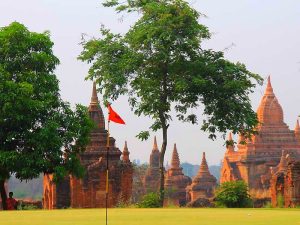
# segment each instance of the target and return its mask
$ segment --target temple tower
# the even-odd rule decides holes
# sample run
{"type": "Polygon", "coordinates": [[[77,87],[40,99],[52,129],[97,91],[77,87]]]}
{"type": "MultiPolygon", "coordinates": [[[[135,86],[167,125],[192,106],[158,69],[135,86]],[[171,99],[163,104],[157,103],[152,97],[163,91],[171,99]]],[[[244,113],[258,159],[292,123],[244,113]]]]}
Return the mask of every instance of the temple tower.
{"type": "Polygon", "coordinates": [[[43,208],[63,208],[67,207],[78,208],[92,208],[105,207],[106,172],[106,159],[108,154],[109,178],[109,191],[108,206],[113,207],[121,200],[126,202],[130,199],[132,188],[132,174],[133,172],[132,165],[129,159],[129,153],[127,143],[125,145],[123,155],[123,160],[120,159],[122,152],[115,145],[115,140],[113,137],[109,137],[109,148],[107,145],[108,132],[105,128],[105,121],[102,109],[101,109],[97,95],[95,82],[93,84],[92,95],[88,110],[91,119],[95,122],[96,126],[91,132],[90,137],[90,142],[85,151],[79,154],[80,161],[86,172],[83,179],[77,179],[76,177],[70,176],[66,177],[62,184],[58,184],[53,187],[52,176],[48,175],[45,175],[44,182],[44,199],[50,199],[57,195],[57,199],[63,200],[61,204],[55,203],[57,204],[45,204],[43,208]]]}
{"type": "Polygon", "coordinates": [[[203,152],[202,160],[198,173],[194,178],[191,185],[187,187],[187,196],[190,201],[194,201],[200,198],[211,199],[214,195],[214,191],[217,184],[217,182],[216,178],[212,175],[211,174],[209,170],[205,155],[205,152],[203,152]]]}
{"type": "Polygon", "coordinates": [[[167,171],[165,177],[165,182],[166,200],[165,204],[171,204],[179,206],[184,206],[186,203],[186,188],[190,183],[191,185],[191,179],[183,174],[182,169],[180,166],[180,161],[178,153],[176,144],[174,144],[174,147],[172,155],[171,166],[167,171]]]}
{"type": "Polygon", "coordinates": [[[289,128],[284,121],[283,110],[277,98],[274,93],[270,78],[268,77],[266,89],[258,108],[257,115],[259,122],[257,129],[258,134],[254,135],[249,139],[246,139],[240,134],[237,147],[237,151],[231,152],[227,148],[222,165],[220,183],[233,180],[244,180],[249,186],[251,196],[255,199],[265,199],[271,197],[269,191],[271,174],[270,173],[270,167],[274,168],[279,164],[283,149],[290,155],[300,155],[300,143],[297,135],[299,134],[299,127],[296,125],[295,131],[289,129],[289,128]]]}
{"type": "Polygon", "coordinates": [[[144,178],[144,187],[147,193],[148,192],[156,192],[159,190],[160,180],[160,173],[159,162],[160,154],[157,143],[156,137],[155,135],[152,151],[150,155],[149,166],[149,167],[146,172],[146,174],[144,178]]]}

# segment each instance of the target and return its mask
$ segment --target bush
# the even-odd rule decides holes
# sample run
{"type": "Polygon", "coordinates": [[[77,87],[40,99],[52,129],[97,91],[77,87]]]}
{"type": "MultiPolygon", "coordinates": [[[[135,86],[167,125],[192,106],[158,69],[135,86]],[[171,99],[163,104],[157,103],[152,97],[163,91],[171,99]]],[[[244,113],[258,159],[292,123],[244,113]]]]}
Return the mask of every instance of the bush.
{"type": "Polygon", "coordinates": [[[22,203],[18,205],[17,210],[38,210],[39,208],[35,205],[27,204],[29,205],[25,204],[22,204],[22,203]]]}
{"type": "Polygon", "coordinates": [[[277,207],[282,208],[284,207],[284,198],[282,194],[278,194],[277,199],[277,207]]]}
{"type": "Polygon", "coordinates": [[[264,208],[273,208],[273,207],[271,203],[272,202],[266,202],[263,207],[264,208]]]}
{"type": "Polygon", "coordinates": [[[160,206],[159,195],[156,193],[149,193],[145,195],[144,196],[142,199],[137,205],[139,208],[159,208],[160,206]]]}
{"type": "Polygon", "coordinates": [[[231,208],[250,207],[252,207],[252,201],[248,192],[248,188],[247,184],[243,181],[229,181],[231,182],[226,182],[222,183],[217,189],[216,192],[216,196],[215,201],[216,199],[216,205],[219,206],[231,208]]]}
{"type": "Polygon", "coordinates": [[[205,208],[214,207],[214,204],[211,203],[210,200],[203,198],[198,198],[197,200],[190,202],[187,204],[187,207],[196,208],[205,208]]]}

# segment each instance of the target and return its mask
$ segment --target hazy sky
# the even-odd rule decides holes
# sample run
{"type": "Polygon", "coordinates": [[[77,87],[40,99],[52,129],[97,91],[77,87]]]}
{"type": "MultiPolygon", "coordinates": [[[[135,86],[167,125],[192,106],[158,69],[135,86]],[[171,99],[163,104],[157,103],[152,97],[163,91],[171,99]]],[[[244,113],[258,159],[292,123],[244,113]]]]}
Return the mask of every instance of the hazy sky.
{"type": "MultiPolygon", "coordinates": [[[[225,55],[229,60],[243,62],[249,69],[265,78],[270,74],[274,90],[284,110],[286,122],[293,130],[297,117],[300,113],[299,107],[300,103],[299,85],[300,77],[300,0],[244,0],[240,1],[232,0],[195,0],[190,2],[193,7],[208,17],[200,21],[208,26],[213,35],[211,39],[205,43],[205,47],[217,50],[223,50],[230,46],[225,55]]],[[[100,0],[0,0],[0,27],[5,26],[15,21],[25,24],[31,31],[42,32],[48,29],[51,33],[51,37],[55,44],[54,51],[61,63],[56,72],[59,79],[62,97],[73,104],[78,102],[87,106],[90,100],[92,82],[84,80],[89,66],[76,59],[82,49],[80,42],[82,33],[92,36],[98,36],[100,25],[103,24],[114,31],[124,33],[138,17],[125,15],[121,20],[121,15],[116,15],[112,9],[103,8],[100,0]]],[[[171,123],[169,134],[169,144],[165,159],[169,162],[174,142],[176,142],[181,162],[188,161],[192,163],[199,164],[201,160],[202,151],[206,152],[209,164],[219,164],[224,154],[224,140],[220,138],[216,141],[208,140],[207,135],[200,131],[199,127],[180,123],[175,120],[171,123]]],[[[152,139],[142,143],[134,137],[141,130],[148,129],[151,120],[142,117],[138,118],[130,110],[125,96],[113,104],[116,111],[123,117],[127,124],[126,126],[111,124],[111,135],[116,138],[118,147],[122,150],[125,140],[127,140],[132,159],[140,158],[142,162],[148,161],[152,146],[152,139]]],[[[265,88],[259,86],[251,97],[255,111],[265,88]]],[[[161,135],[157,132],[158,144],[161,144],[161,135]]],[[[103,109],[106,115],[107,110],[103,109]]]]}

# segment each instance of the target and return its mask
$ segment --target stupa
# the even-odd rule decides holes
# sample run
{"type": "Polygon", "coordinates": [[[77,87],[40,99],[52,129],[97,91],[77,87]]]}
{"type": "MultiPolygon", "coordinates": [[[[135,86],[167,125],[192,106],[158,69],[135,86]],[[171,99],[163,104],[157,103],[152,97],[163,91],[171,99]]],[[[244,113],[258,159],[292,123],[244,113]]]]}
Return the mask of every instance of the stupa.
{"type": "Polygon", "coordinates": [[[150,155],[149,166],[149,168],[147,169],[145,177],[143,182],[145,191],[149,193],[150,192],[156,192],[159,190],[160,182],[160,170],[159,166],[160,152],[158,148],[156,137],[154,137],[154,141],[152,151],[150,155]]]}
{"type": "MultiPolygon", "coordinates": [[[[242,135],[239,135],[239,140],[237,146],[237,150],[235,151],[234,146],[228,146],[224,157],[222,165],[220,183],[235,180],[243,180],[248,184],[252,198],[257,199],[270,198],[270,182],[271,176],[270,167],[275,167],[279,164],[283,150],[290,155],[300,155],[300,132],[299,125],[297,126],[295,131],[289,129],[289,128],[284,121],[282,108],[275,95],[272,87],[270,77],[269,76],[265,92],[258,108],[257,113],[259,124],[257,127],[257,134],[246,140],[242,135]]],[[[228,139],[232,139],[231,135],[228,139]]]]}
{"type": "Polygon", "coordinates": [[[198,173],[194,178],[191,185],[190,185],[186,188],[188,201],[195,201],[200,198],[209,199],[213,197],[214,195],[214,191],[217,184],[217,179],[210,173],[206,159],[205,154],[205,152],[203,152],[202,160],[198,173]]]}
{"type": "Polygon", "coordinates": [[[186,203],[186,188],[190,183],[191,185],[191,178],[183,174],[182,169],[180,166],[180,161],[178,153],[176,144],[174,144],[174,147],[172,155],[171,165],[169,169],[167,171],[165,177],[165,183],[166,199],[167,203],[165,204],[170,204],[180,206],[184,206],[186,203]]]}

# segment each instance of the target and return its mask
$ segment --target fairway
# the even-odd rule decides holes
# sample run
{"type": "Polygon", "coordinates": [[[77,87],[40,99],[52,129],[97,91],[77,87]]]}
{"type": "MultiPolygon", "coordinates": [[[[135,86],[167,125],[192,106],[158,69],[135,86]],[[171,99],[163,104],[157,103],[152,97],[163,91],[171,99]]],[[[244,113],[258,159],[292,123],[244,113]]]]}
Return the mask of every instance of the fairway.
{"type": "MultiPolygon", "coordinates": [[[[109,225],[167,225],[235,225],[300,225],[300,209],[109,209],[109,225]]],[[[71,209],[69,210],[55,210],[49,211],[45,210],[27,211],[0,211],[0,224],[3,225],[96,225],[105,224],[105,209],[71,209]]]]}

